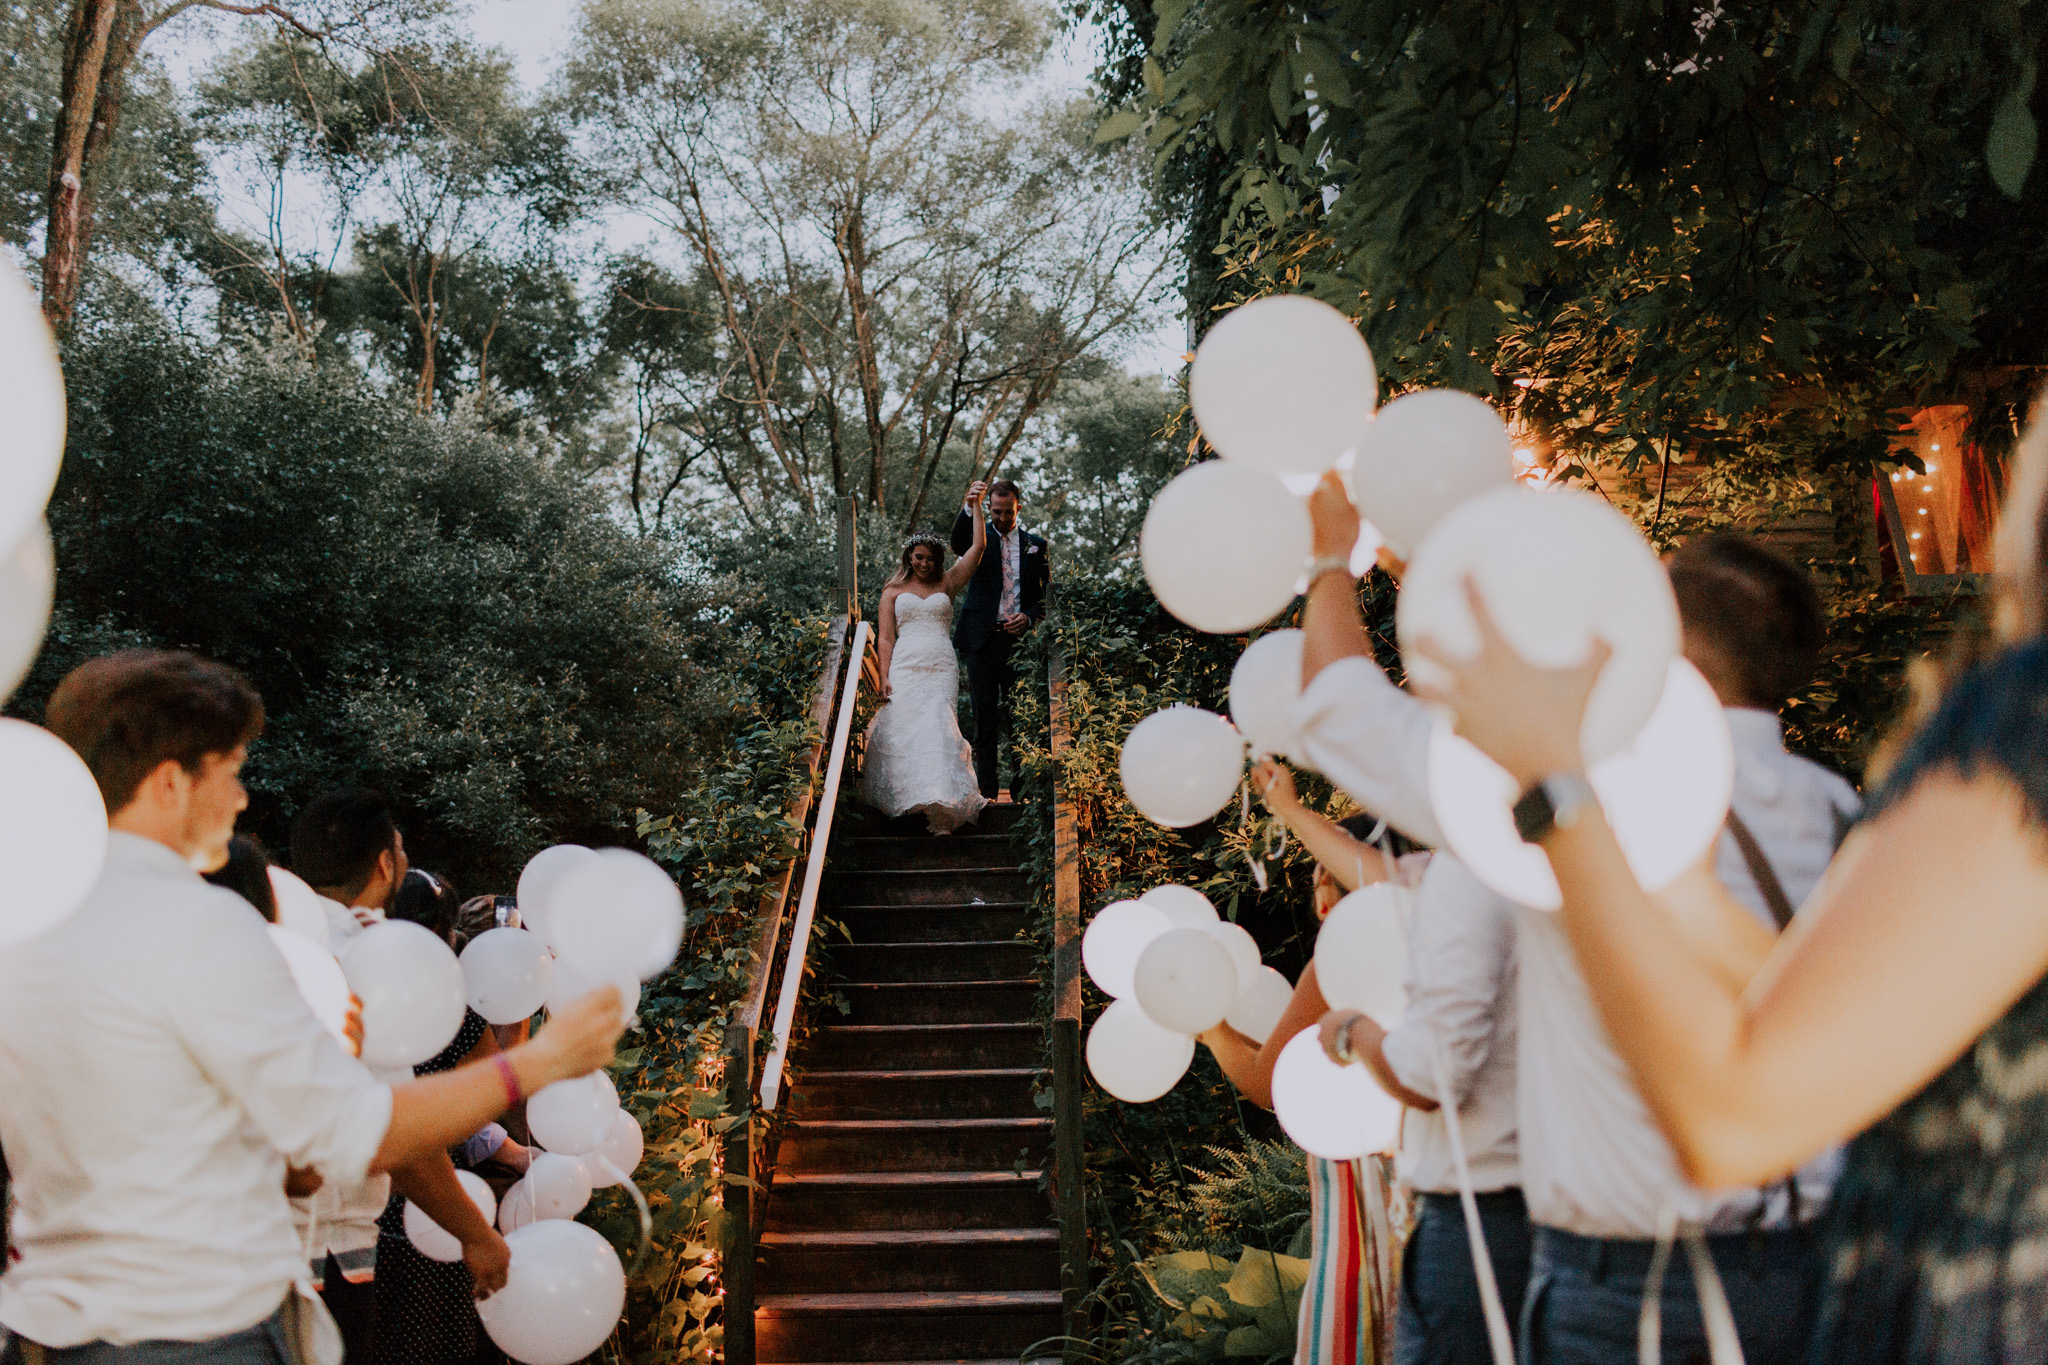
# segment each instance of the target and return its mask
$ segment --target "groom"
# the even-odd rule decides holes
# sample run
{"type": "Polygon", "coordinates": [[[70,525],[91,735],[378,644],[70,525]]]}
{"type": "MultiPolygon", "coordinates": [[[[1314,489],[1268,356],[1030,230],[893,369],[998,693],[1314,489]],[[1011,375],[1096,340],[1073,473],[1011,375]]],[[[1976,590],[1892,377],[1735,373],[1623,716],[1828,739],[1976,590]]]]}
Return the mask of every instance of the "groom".
{"type": "MultiPolygon", "coordinates": [[[[956,623],[954,643],[965,657],[974,719],[973,751],[978,784],[982,795],[993,800],[998,793],[998,747],[1001,734],[1009,729],[1010,657],[1017,640],[1044,616],[1049,569],[1045,540],[1018,527],[1019,491],[1014,482],[1000,479],[987,487],[988,530],[985,550],[969,586],[956,623]]],[[[954,553],[963,553],[972,545],[973,531],[969,508],[963,506],[950,533],[954,553]]]]}

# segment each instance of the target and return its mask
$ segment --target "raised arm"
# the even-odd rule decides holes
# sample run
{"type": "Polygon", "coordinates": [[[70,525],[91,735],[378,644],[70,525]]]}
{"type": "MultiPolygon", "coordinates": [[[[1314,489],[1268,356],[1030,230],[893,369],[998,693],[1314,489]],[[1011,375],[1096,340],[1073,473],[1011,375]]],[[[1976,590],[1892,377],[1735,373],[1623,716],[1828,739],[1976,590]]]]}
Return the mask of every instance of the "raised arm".
{"type": "Polygon", "coordinates": [[[1253,767],[1252,783],[1270,810],[1284,822],[1311,855],[1347,892],[1386,880],[1389,874],[1381,849],[1353,837],[1327,817],[1303,805],[1298,798],[1292,773],[1285,765],[1268,758],[1253,767]]]}
{"type": "Polygon", "coordinates": [[[943,577],[941,587],[949,595],[956,594],[968,583],[979,564],[985,549],[987,534],[986,520],[981,509],[986,487],[978,481],[969,488],[966,511],[962,514],[971,524],[971,538],[963,551],[960,547],[960,528],[956,522],[953,542],[960,556],[943,577]]]}
{"type": "MultiPolygon", "coordinates": [[[[2048,971],[2048,856],[2016,786],[1991,772],[1966,778],[1947,768],[1934,770],[1852,837],[1746,990],[1737,991],[1639,887],[1597,806],[1542,842],[1564,893],[1563,922],[1604,1022],[1692,1179],[1708,1186],[1754,1185],[1784,1174],[1818,1151],[1865,1129],[1950,1064],[2048,971]]],[[[1522,782],[1577,769],[1579,721],[1600,660],[1569,670],[1534,669],[1505,644],[1480,607],[1482,653],[1468,661],[1445,660],[1452,679],[1445,692],[1465,734],[1522,782]]]]}
{"type": "MultiPolygon", "coordinates": [[[[1361,656],[1371,659],[1371,650],[1357,602],[1356,580],[1347,570],[1333,566],[1315,574],[1310,583],[1303,610],[1303,687],[1338,659],[1361,656]]],[[[1312,552],[1318,561],[1348,560],[1356,542],[1360,520],[1335,472],[1326,474],[1309,498],[1313,537],[1312,552]]]]}

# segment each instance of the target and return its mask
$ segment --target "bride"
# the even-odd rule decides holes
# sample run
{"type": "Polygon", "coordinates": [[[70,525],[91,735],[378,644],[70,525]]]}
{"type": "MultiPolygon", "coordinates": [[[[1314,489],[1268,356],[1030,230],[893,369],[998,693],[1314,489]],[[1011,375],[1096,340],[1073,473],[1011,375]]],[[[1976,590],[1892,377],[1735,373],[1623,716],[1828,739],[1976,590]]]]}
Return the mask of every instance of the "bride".
{"type": "Polygon", "coordinates": [[[881,706],[867,732],[861,787],[862,800],[893,817],[913,812],[925,814],[933,834],[944,834],[975,819],[988,801],[980,794],[969,747],[957,722],[958,666],[950,633],[953,595],[965,587],[982,557],[986,538],[985,520],[980,513],[983,485],[976,482],[968,493],[974,542],[951,568],[942,572],[947,546],[938,536],[923,532],[905,541],[898,572],[885,585],[878,607],[881,706]]]}

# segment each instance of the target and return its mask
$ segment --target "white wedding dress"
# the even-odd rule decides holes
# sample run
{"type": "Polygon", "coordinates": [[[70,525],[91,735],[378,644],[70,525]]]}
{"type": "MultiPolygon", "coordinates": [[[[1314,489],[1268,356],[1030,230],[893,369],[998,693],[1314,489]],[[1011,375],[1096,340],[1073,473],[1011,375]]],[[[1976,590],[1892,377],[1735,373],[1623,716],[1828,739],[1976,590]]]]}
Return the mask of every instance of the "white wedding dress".
{"type": "Polygon", "coordinates": [[[933,834],[944,834],[976,818],[989,801],[979,793],[970,746],[960,731],[957,717],[958,665],[950,635],[953,602],[941,591],[921,598],[902,591],[894,599],[897,632],[890,665],[891,699],[880,708],[867,731],[861,783],[862,800],[893,817],[913,812],[925,814],[933,834]]]}

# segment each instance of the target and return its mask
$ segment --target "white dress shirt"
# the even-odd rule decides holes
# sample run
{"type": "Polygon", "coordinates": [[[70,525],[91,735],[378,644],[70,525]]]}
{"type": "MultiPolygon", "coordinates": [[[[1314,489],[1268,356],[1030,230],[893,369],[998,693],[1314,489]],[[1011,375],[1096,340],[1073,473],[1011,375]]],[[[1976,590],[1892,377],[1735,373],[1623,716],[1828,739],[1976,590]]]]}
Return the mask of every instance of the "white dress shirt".
{"type": "MultiPolygon", "coordinates": [[[[1518,1149],[1515,906],[1483,885],[1452,855],[1440,852],[1432,858],[1415,895],[1406,978],[1407,1008],[1402,1020],[1385,1035],[1384,1055],[1395,1076],[1409,1089],[1443,1104],[1431,1035],[1442,1041],[1451,1101],[1457,1107],[1470,1173],[1477,1192],[1509,1189],[1521,1183],[1518,1149]]],[[[1457,1191],[1456,1169],[1442,1112],[1410,1111],[1404,1116],[1397,1171],[1416,1190],[1445,1193],[1457,1191]]]]}
{"type": "Polygon", "coordinates": [[[78,911],[46,935],[0,952],[0,1134],[13,1176],[12,1264],[0,1279],[0,1325],[44,1346],[207,1339],[249,1328],[275,1311],[305,1266],[283,1189],[286,1161],[343,1183],[360,1183],[390,1124],[392,1093],[345,1053],[304,1004],[260,917],[239,896],[203,882],[170,848],[115,831],[100,880],[78,911]]]}
{"type": "MultiPolygon", "coordinates": [[[[1559,919],[1553,913],[1517,906],[1518,1145],[1523,1187],[1533,1221],[1591,1237],[1654,1237],[1663,1207],[1717,1232],[1747,1227],[1762,1208],[1766,1225],[1783,1220],[1786,1202],[1782,1184],[1765,1190],[1704,1191],[1683,1178],[1675,1153],[1650,1114],[1597,1012],[1559,919]]],[[[1298,745],[1305,758],[1367,807],[1423,842],[1442,842],[1427,795],[1427,744],[1434,719],[1420,701],[1392,684],[1371,660],[1357,657],[1337,661],[1319,673],[1297,703],[1298,745]]],[[[1833,848],[1835,821],[1813,804],[1816,795],[1832,805],[1841,792],[1784,753],[1773,729],[1768,753],[1752,722],[1736,716],[1737,808],[1769,855],[1791,898],[1804,899],[1833,848]],[[1775,806],[1758,796],[1766,790],[1778,792],[1775,806]]],[[[1798,1179],[1802,1215],[1811,1216],[1831,1178],[1832,1157],[1824,1156],[1798,1179]]],[[[1738,898],[1756,894],[1746,875],[1729,887],[1738,898]]]]}

